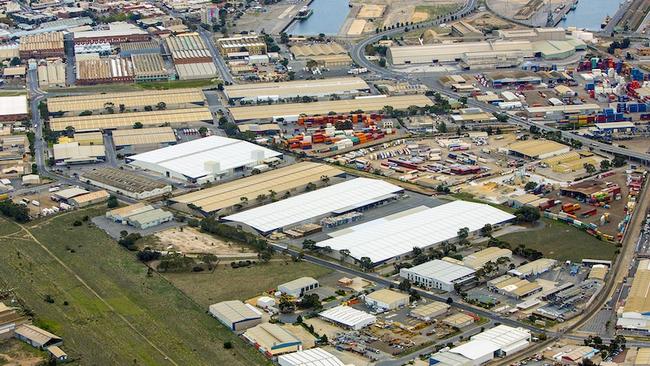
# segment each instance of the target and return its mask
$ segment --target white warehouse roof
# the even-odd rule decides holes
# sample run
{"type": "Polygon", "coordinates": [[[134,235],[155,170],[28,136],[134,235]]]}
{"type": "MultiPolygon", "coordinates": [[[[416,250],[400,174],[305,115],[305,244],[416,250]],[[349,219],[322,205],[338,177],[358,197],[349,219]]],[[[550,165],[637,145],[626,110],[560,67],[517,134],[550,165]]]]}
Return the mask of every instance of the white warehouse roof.
{"type": "Polygon", "coordinates": [[[344,366],[344,363],[336,357],[323,349],[319,348],[315,348],[311,349],[278,356],[278,362],[280,366],[344,366]]]}
{"type": "Polygon", "coordinates": [[[344,306],[340,305],[320,313],[320,316],[335,323],[341,324],[354,329],[359,329],[365,326],[375,323],[376,319],[375,316],[360,310],[358,310],[348,306],[344,306]]]}
{"type": "Polygon", "coordinates": [[[415,247],[424,248],[456,237],[459,229],[466,227],[472,232],[480,229],[487,223],[494,225],[513,219],[514,216],[489,205],[463,201],[454,202],[431,208],[414,212],[392,219],[385,218],[372,221],[352,228],[351,232],[317,243],[321,247],[330,247],[334,250],[348,249],[352,257],[359,259],[363,257],[369,257],[373,263],[381,262],[410,252],[415,247]]]}
{"type": "Polygon", "coordinates": [[[133,165],[142,167],[157,171],[173,171],[190,178],[198,178],[215,173],[206,169],[206,164],[215,163],[219,172],[225,172],[231,169],[258,163],[258,161],[283,155],[280,153],[245,141],[217,136],[211,136],[184,143],[163,148],[129,157],[133,165]]]}
{"type": "Polygon", "coordinates": [[[27,95],[20,95],[18,96],[14,96],[0,97],[0,116],[13,115],[27,114],[28,110],[27,95]]]}
{"type": "Polygon", "coordinates": [[[401,187],[379,180],[364,178],[356,178],[311,192],[306,193],[263,206],[225,217],[224,219],[230,221],[241,222],[262,232],[268,232],[295,224],[340,210],[366,204],[403,191],[401,187]]]}
{"type": "Polygon", "coordinates": [[[495,327],[471,337],[472,341],[488,341],[497,345],[501,351],[508,353],[514,350],[515,352],[529,342],[531,335],[529,331],[522,328],[516,328],[504,325],[499,325],[495,327]]]}
{"type": "Polygon", "coordinates": [[[474,274],[476,271],[470,268],[443,260],[436,259],[410,268],[403,269],[403,271],[413,273],[425,278],[433,278],[440,282],[451,284],[453,284],[456,280],[461,279],[474,274]]]}

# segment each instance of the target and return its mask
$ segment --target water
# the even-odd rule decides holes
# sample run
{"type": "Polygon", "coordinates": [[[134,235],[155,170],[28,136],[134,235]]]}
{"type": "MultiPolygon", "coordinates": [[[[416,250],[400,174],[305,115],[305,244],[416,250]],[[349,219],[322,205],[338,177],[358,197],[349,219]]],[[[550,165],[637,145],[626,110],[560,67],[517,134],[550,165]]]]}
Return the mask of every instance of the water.
{"type": "Polygon", "coordinates": [[[313,14],[308,19],[301,21],[294,21],[290,27],[286,31],[287,34],[296,35],[318,35],[322,33],[326,35],[336,35],[345,21],[350,10],[349,5],[349,0],[314,0],[309,7],[313,10],[313,14]]]}
{"type": "Polygon", "coordinates": [[[601,30],[601,24],[607,15],[608,16],[613,17],[623,0],[579,0],[576,9],[567,13],[567,19],[560,22],[558,26],[561,27],[569,27],[574,26],[578,28],[584,28],[590,30],[601,30]]]}

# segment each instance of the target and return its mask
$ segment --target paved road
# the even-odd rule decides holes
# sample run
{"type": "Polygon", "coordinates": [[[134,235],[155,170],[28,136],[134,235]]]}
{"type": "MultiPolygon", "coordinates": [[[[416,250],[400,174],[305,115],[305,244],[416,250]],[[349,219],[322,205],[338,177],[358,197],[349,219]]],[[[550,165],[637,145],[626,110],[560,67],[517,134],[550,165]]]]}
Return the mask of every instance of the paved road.
{"type": "Polygon", "coordinates": [[[216,66],[224,81],[231,84],[235,82],[229,70],[220,54],[216,48],[212,39],[212,33],[199,26],[197,30],[201,37],[207,45],[211,53],[214,62],[216,66]]]}

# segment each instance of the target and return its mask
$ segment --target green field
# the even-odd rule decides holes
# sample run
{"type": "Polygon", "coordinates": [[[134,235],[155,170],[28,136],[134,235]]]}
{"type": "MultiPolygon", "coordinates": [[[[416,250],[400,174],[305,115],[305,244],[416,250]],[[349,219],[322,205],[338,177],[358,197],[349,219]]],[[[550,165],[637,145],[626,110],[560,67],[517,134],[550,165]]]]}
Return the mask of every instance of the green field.
{"type": "Polygon", "coordinates": [[[458,5],[454,4],[440,4],[438,5],[419,5],[415,7],[414,12],[428,13],[429,19],[433,19],[440,15],[447,14],[457,9],[458,9],[458,5]]]}
{"type": "MultiPolygon", "coordinates": [[[[35,323],[48,329],[64,338],[64,347],[76,364],[113,365],[221,365],[237,366],[269,364],[261,354],[246,344],[205,312],[206,308],[196,304],[162,277],[156,274],[148,275],[147,268],[103,232],[88,224],[75,228],[72,223],[86,215],[93,216],[103,213],[96,208],[74,212],[48,220],[29,224],[22,236],[0,237],[0,287],[14,288],[18,296],[36,315],[35,323]],[[227,351],[223,348],[224,341],[233,341],[234,348],[227,351]],[[53,299],[52,303],[44,301],[47,294],[53,299]]],[[[238,284],[220,276],[216,281],[223,286],[238,284]]]]}
{"type": "Polygon", "coordinates": [[[7,219],[0,216],[0,237],[16,233],[20,231],[21,229],[18,225],[11,221],[7,219]]]}
{"type": "Polygon", "coordinates": [[[143,89],[155,89],[164,90],[168,89],[189,88],[197,88],[216,87],[219,83],[216,81],[208,79],[202,80],[180,80],[165,82],[149,82],[137,83],[137,86],[143,89]]]}
{"type": "Polygon", "coordinates": [[[274,260],[268,263],[250,267],[233,269],[228,266],[220,265],[218,269],[211,273],[166,274],[167,278],[190,297],[200,304],[205,307],[215,302],[234,299],[245,300],[260,294],[265,291],[277,288],[278,285],[303,276],[308,276],[316,278],[323,276],[332,271],[306,262],[278,261],[274,260]],[[236,285],[232,286],[223,286],[223,280],[236,285]]]}
{"type": "Polygon", "coordinates": [[[540,229],[528,231],[506,234],[498,238],[510,243],[514,248],[520,244],[524,244],[528,248],[539,250],[547,257],[563,261],[568,260],[580,262],[583,258],[610,260],[614,258],[616,249],[614,244],[602,241],[574,227],[553,220],[543,219],[544,227],[540,229]]]}

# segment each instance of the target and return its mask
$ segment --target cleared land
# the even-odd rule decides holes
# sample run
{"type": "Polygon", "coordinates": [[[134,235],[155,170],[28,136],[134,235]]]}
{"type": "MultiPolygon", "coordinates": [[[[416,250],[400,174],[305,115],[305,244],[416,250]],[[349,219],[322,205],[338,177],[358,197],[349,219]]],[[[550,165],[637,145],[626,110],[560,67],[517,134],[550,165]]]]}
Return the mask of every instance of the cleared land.
{"type": "Polygon", "coordinates": [[[21,341],[15,339],[11,339],[6,341],[0,342],[0,365],[13,366],[35,366],[41,364],[47,359],[47,353],[39,350],[21,341]]]}
{"type": "Polygon", "coordinates": [[[279,261],[273,259],[270,263],[255,265],[250,267],[233,269],[228,265],[220,265],[213,273],[203,273],[165,274],[172,283],[204,308],[215,302],[234,299],[245,300],[277,287],[281,284],[303,276],[318,278],[331,272],[330,270],[305,262],[279,261]],[[232,285],[224,285],[227,283],[232,285]]]}
{"type": "Polygon", "coordinates": [[[433,19],[440,15],[447,14],[460,7],[456,4],[438,4],[436,5],[419,5],[414,8],[414,11],[412,16],[411,21],[416,22],[427,21],[425,20],[433,19]]]}
{"type": "Polygon", "coordinates": [[[84,364],[109,365],[205,365],[209,364],[228,365],[264,365],[268,362],[256,351],[245,344],[213,318],[206,314],[206,309],[193,302],[161,276],[155,274],[148,276],[146,267],[137,261],[132,253],[127,252],[100,230],[86,224],[76,228],[71,223],[84,217],[102,214],[102,210],[91,209],[77,211],[27,226],[22,236],[0,237],[0,286],[14,288],[18,296],[37,316],[36,323],[63,337],[65,341],[65,349],[73,359],[84,364]],[[233,341],[234,349],[224,353],[223,341],[233,341]],[[42,299],[49,294],[55,301],[49,304],[42,299]]]}
{"type": "Polygon", "coordinates": [[[544,219],[543,222],[545,226],[541,229],[507,234],[499,237],[499,239],[509,242],[513,247],[523,244],[528,248],[539,250],[543,253],[545,257],[553,258],[562,261],[568,260],[579,262],[584,258],[609,260],[614,259],[616,248],[614,244],[602,241],[583,232],[571,226],[556,221],[544,219]]]}
{"type": "Polygon", "coordinates": [[[248,258],[257,259],[257,253],[245,246],[220,239],[204,233],[190,227],[174,228],[153,234],[157,239],[158,247],[165,250],[173,250],[188,254],[205,254],[207,253],[216,255],[221,258],[225,257],[236,258],[248,258]]]}

